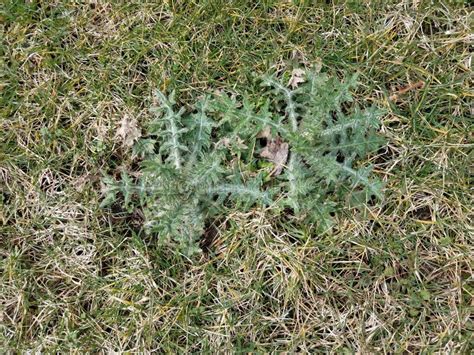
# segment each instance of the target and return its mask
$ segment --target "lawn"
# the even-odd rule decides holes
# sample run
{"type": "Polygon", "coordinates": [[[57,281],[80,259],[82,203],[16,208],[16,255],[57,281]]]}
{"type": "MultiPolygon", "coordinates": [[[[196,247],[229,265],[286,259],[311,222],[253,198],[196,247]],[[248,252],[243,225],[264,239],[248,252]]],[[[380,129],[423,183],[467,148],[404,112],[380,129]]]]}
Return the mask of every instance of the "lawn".
{"type": "Polygon", "coordinates": [[[472,84],[473,8],[462,1],[432,1],[164,0],[153,2],[129,1],[29,1],[5,0],[0,5],[0,351],[27,352],[249,352],[470,353],[474,345],[472,316],[474,284],[473,272],[474,248],[472,161],[474,112],[472,84]],[[204,251],[191,257],[143,232],[140,210],[128,211],[117,206],[102,208],[103,176],[136,171],[139,161],[116,135],[123,117],[134,117],[140,131],[151,121],[152,90],[175,91],[179,105],[188,106],[208,92],[245,92],[257,101],[261,89],[255,80],[260,74],[319,66],[329,75],[341,78],[357,72],[360,85],[352,94],[359,105],[375,105],[383,110],[380,133],[387,143],[362,163],[374,165],[374,175],[384,182],[383,200],[363,209],[343,208],[335,215],[336,225],[328,232],[319,232],[310,224],[287,223],[265,208],[256,207],[246,212],[234,211],[215,221],[201,238],[204,251]]]}

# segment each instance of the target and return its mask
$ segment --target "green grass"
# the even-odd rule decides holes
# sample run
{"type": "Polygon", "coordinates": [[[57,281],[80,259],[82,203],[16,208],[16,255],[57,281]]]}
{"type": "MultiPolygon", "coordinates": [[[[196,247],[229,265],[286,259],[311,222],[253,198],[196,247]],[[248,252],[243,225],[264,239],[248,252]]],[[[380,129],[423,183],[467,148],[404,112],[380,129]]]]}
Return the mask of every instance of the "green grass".
{"type": "Polygon", "coordinates": [[[370,5],[300,1],[222,1],[94,2],[54,1],[26,2],[11,0],[0,4],[0,190],[0,350],[5,351],[64,351],[265,352],[270,351],[401,352],[444,352],[467,353],[472,349],[473,240],[472,141],[474,107],[472,103],[472,8],[455,1],[429,5],[431,1],[385,1],[370,5]],[[369,159],[386,184],[385,200],[363,216],[348,208],[338,216],[338,227],[330,234],[318,235],[309,227],[297,230],[258,208],[248,214],[236,213],[216,222],[209,253],[190,260],[140,233],[140,215],[99,208],[101,174],[134,169],[136,162],[114,137],[121,118],[126,114],[136,116],[142,128],[150,119],[151,89],[178,90],[180,103],[188,104],[208,90],[258,93],[254,77],[273,68],[286,69],[319,63],[335,76],[358,71],[362,85],[354,95],[359,102],[373,102],[387,110],[382,131],[390,143],[369,159]],[[392,88],[423,80],[425,88],[407,93],[397,103],[389,100],[392,88]]]}

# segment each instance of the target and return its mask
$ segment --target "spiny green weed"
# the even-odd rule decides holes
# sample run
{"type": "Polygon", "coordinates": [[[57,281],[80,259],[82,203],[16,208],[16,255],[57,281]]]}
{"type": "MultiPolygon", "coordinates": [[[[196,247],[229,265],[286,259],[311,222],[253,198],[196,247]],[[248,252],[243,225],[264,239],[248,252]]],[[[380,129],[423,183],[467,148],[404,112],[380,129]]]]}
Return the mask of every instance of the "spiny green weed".
{"type": "MultiPolygon", "coordinates": [[[[159,91],[155,92],[158,107],[153,108],[156,117],[149,125],[147,138],[140,139],[134,147],[134,155],[144,157],[138,178],[134,180],[124,171],[117,183],[111,176],[105,179],[105,196],[102,206],[120,203],[129,211],[140,208],[145,217],[144,224],[148,233],[153,233],[162,241],[176,241],[183,252],[190,255],[198,251],[198,245],[207,225],[236,209],[245,212],[258,205],[279,210],[282,217],[290,213],[301,223],[314,225],[316,230],[327,232],[333,224],[331,214],[347,200],[354,205],[366,205],[373,197],[382,198],[381,183],[369,177],[371,167],[358,167],[356,162],[378,149],[382,141],[376,132],[379,127],[381,114],[375,107],[364,109],[355,107],[353,112],[347,113],[352,97],[350,91],[357,84],[355,75],[341,82],[316,71],[305,72],[295,68],[290,79],[290,87],[274,75],[264,76],[261,83],[271,91],[262,93],[263,101],[257,105],[244,96],[241,102],[226,95],[212,97],[206,96],[197,102],[191,114],[175,107],[174,93],[167,97],[159,91]],[[261,169],[263,157],[275,164],[269,169],[261,169]]],[[[136,129],[130,127],[122,136],[138,137],[136,129]]]]}

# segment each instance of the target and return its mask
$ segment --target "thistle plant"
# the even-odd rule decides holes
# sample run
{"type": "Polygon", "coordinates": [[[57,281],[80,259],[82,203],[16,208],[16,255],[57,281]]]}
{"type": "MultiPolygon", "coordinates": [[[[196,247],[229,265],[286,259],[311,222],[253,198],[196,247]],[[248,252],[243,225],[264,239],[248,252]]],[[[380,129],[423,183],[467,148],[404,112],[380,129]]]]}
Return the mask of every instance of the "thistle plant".
{"type": "Polygon", "coordinates": [[[384,142],[377,133],[381,111],[374,107],[363,109],[352,103],[351,90],[356,87],[356,76],[340,81],[317,71],[309,71],[300,76],[297,86],[288,87],[283,80],[275,75],[264,76],[261,80],[263,86],[261,100],[254,102],[244,95],[241,100],[223,94],[204,97],[198,100],[191,111],[177,107],[174,92],[168,96],[157,90],[155,94],[156,105],[150,110],[155,116],[147,130],[147,137],[136,142],[133,153],[143,158],[139,178],[133,179],[124,172],[120,181],[105,177],[106,193],[102,206],[108,206],[120,197],[128,209],[141,208],[145,217],[144,229],[166,242],[177,243],[182,251],[191,254],[196,252],[207,221],[218,218],[232,210],[247,210],[264,205],[279,216],[289,216],[300,223],[311,223],[320,231],[328,230],[333,222],[332,213],[350,200],[365,203],[374,198],[381,198],[381,182],[370,176],[371,166],[359,166],[360,161],[384,142]]]}

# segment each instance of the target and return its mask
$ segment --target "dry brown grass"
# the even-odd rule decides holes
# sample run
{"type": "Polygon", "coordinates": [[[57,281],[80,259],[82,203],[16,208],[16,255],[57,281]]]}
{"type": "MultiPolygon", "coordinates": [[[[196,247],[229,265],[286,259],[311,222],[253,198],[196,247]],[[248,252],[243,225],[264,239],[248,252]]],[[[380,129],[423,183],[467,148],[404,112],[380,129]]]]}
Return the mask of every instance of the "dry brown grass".
{"type": "Polygon", "coordinates": [[[472,180],[470,169],[472,162],[472,14],[468,5],[408,1],[369,5],[304,6],[304,1],[267,1],[252,5],[242,1],[166,1],[157,4],[34,2],[10,1],[0,5],[2,67],[0,83],[1,148],[0,153],[0,348],[4,351],[62,351],[265,352],[273,351],[386,353],[405,352],[469,353],[472,348],[473,239],[472,180]],[[177,88],[184,103],[208,89],[255,90],[250,86],[252,74],[265,72],[272,65],[292,67],[294,63],[312,64],[321,61],[330,72],[358,71],[363,85],[355,96],[388,109],[382,130],[390,143],[370,159],[386,182],[385,201],[362,214],[349,209],[341,212],[337,229],[329,235],[316,235],[309,226],[300,230],[274,220],[266,210],[231,215],[219,222],[207,254],[191,261],[140,233],[138,220],[119,210],[106,211],[99,208],[101,173],[132,166],[130,153],[113,140],[118,123],[125,114],[134,115],[143,126],[147,120],[152,87],[177,88]],[[402,94],[397,102],[389,101],[392,89],[421,81],[425,87],[402,94]]]}

